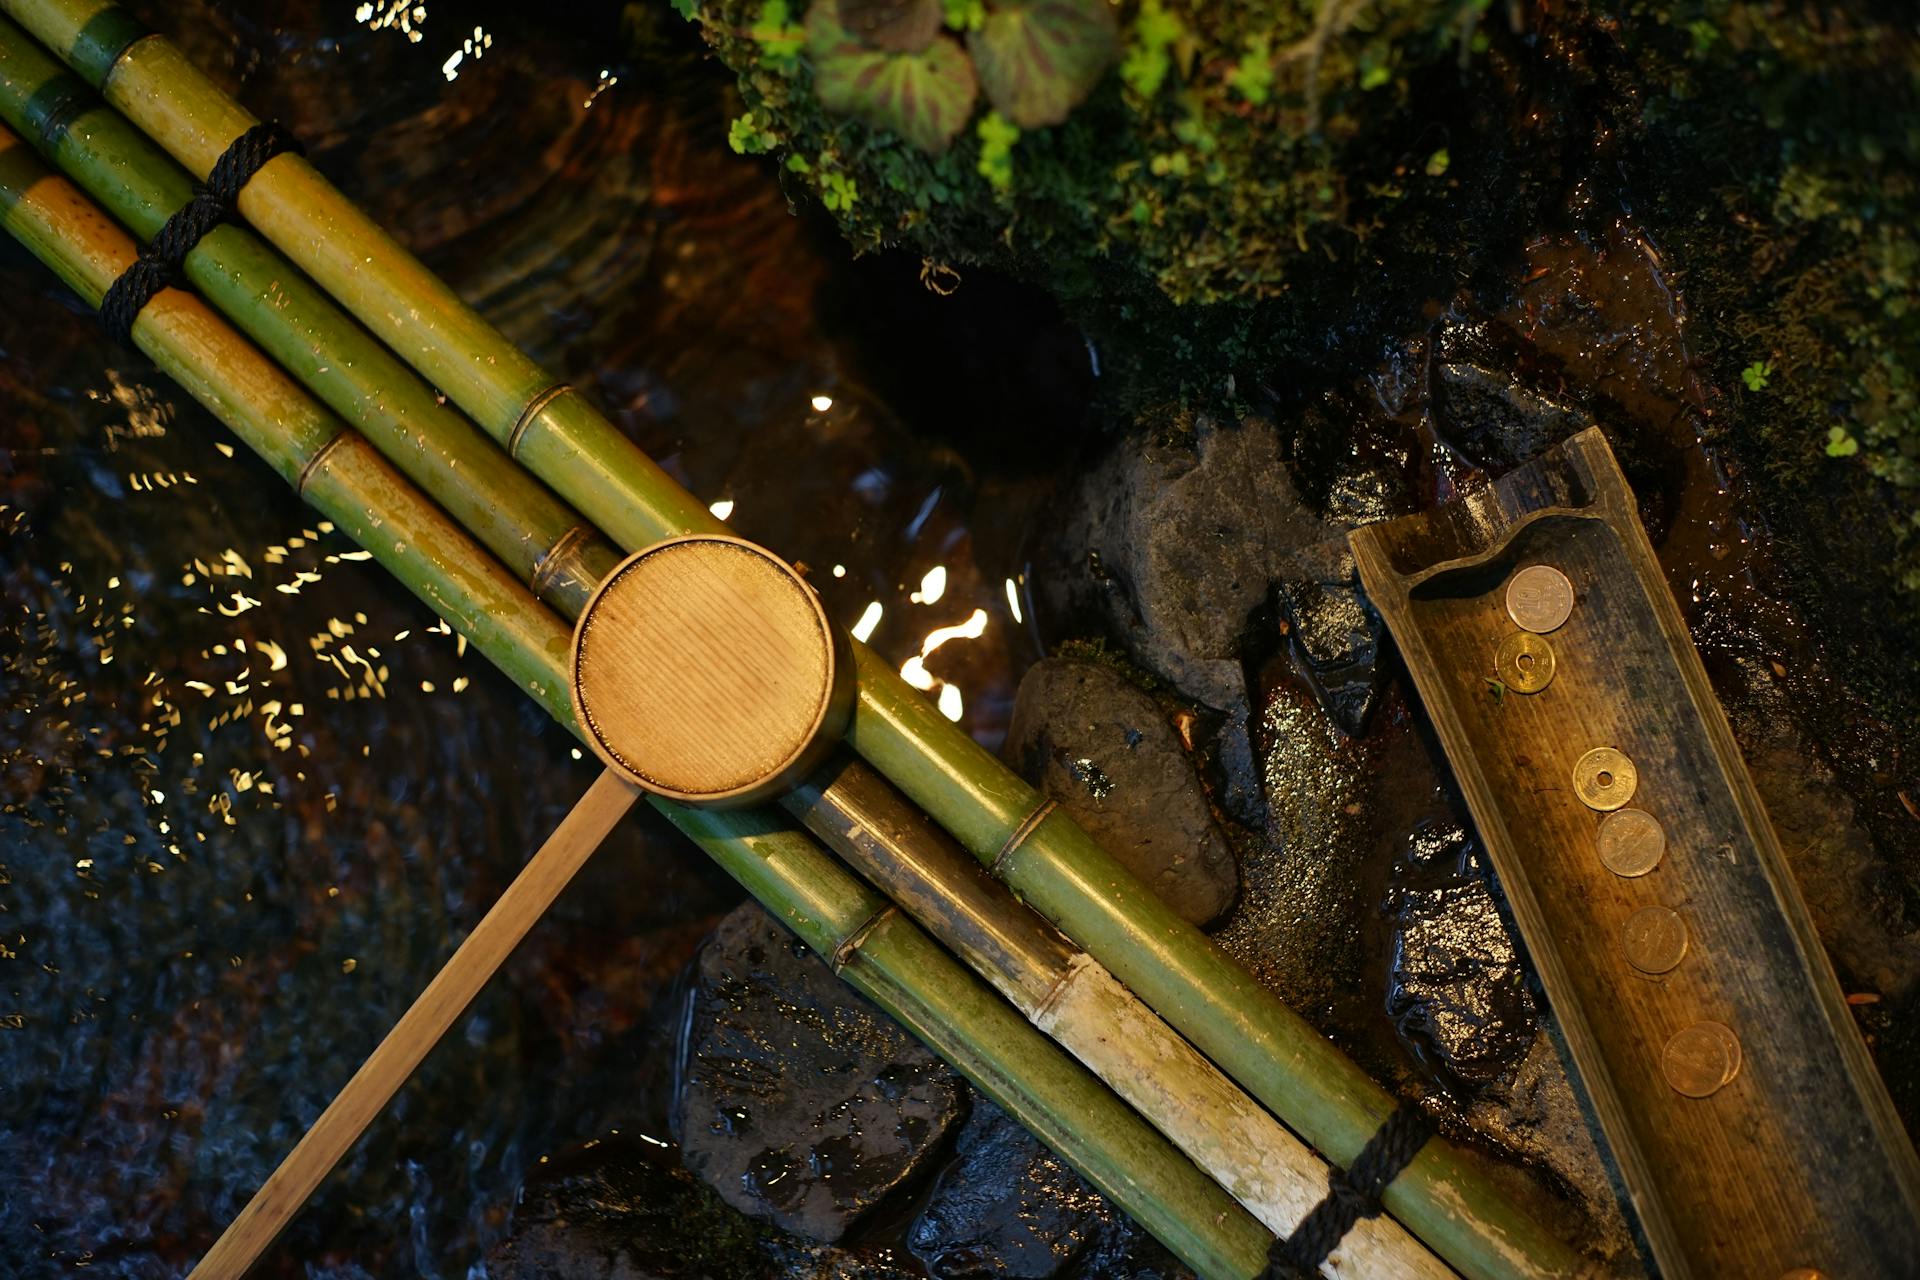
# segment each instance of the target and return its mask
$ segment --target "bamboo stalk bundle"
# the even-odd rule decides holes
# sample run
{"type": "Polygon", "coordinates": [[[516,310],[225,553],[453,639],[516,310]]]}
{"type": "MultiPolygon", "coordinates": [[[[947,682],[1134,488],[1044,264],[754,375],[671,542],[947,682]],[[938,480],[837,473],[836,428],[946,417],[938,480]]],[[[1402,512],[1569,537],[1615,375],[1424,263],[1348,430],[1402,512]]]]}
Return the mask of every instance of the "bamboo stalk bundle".
{"type": "MultiPolygon", "coordinates": [[[[962,1072],[1202,1275],[1245,1279],[1263,1267],[1268,1233],[1219,1187],[1094,1078],[962,967],[899,911],[855,879],[805,834],[763,810],[697,810],[652,797],[654,805],[852,984],[962,1072]]],[[[192,296],[169,288],[148,303],[133,327],[134,344],[261,456],[306,497],[576,734],[564,668],[566,625],[376,452],[192,296]]],[[[0,223],[92,306],[135,258],[133,243],[74,187],[49,173],[16,134],[0,128],[0,223]]]]}
{"type": "MultiPolygon", "coordinates": [[[[242,330],[425,490],[536,592],[571,614],[618,559],[616,549],[461,416],[444,405],[434,392],[322,292],[246,229],[224,223],[208,232],[184,261],[184,272],[200,293],[230,318],[243,317],[242,330]]],[[[150,239],[194,195],[191,181],[169,158],[11,23],[0,24],[0,118],[51,152],[49,157],[143,240],[150,239]]]]}
{"type": "MultiPolygon", "coordinates": [[[[910,808],[865,767],[848,764],[830,791],[815,788],[795,814],[1014,1003],[1021,1013],[1079,1058],[1277,1234],[1291,1232],[1318,1201],[1326,1184],[1326,1167],[1084,952],[1072,949],[924,820],[918,841],[876,842],[871,810],[876,796],[895,815],[910,808]],[[1049,939],[1023,957],[1003,950],[987,954],[967,947],[974,936],[1012,933],[1049,939]],[[865,821],[850,824],[848,801],[866,797],[865,821]],[[1044,952],[1052,964],[1017,963],[1044,952]],[[915,849],[934,851],[931,867],[915,849]],[[888,860],[861,857],[883,849],[888,860]],[[951,909],[964,900],[972,914],[951,909]]],[[[437,410],[430,392],[273,252],[238,228],[218,228],[187,257],[188,274],[234,322],[276,354],[291,346],[301,358],[289,371],[319,396],[334,390],[388,459],[401,465],[421,455],[463,460],[498,452],[458,417],[437,410]],[[403,394],[382,398],[380,389],[397,385],[403,394]],[[343,366],[353,373],[345,380],[330,375],[343,366]]],[[[0,116],[38,143],[135,232],[149,237],[188,197],[189,181],[169,160],[8,22],[0,18],[0,116]]],[[[1390,1220],[1358,1223],[1339,1255],[1348,1263],[1414,1276],[1451,1274],[1390,1220]]],[[[477,497],[488,505],[488,522],[477,527],[465,516],[477,499],[461,491],[443,505],[474,534],[503,529],[510,546],[521,520],[534,529],[554,505],[546,491],[507,464],[522,483],[503,483],[477,497]]],[[[548,581],[595,583],[609,548],[600,559],[573,560],[574,572],[548,581]]],[[[580,594],[569,589],[548,597],[563,615],[578,614],[580,594]]],[[[591,552],[606,545],[592,537],[567,539],[562,549],[591,552]]],[[[416,476],[432,492],[449,467],[416,476]]]]}
{"type": "MultiPolygon", "coordinates": [[[[1202,934],[1171,911],[1067,817],[945,719],[870,649],[855,645],[858,697],[847,742],[999,877],[1152,1006],[1243,1087],[1336,1164],[1348,1164],[1394,1109],[1394,1099],[1202,934]]],[[[630,549],[676,534],[718,530],[718,522],[574,391],[554,382],[297,156],[283,155],[267,164],[241,194],[240,209],[248,220],[537,475],[618,543],[630,549]]],[[[204,174],[232,140],[257,122],[172,47],[105,0],[0,0],[0,7],[19,20],[192,172],[204,174]]],[[[1574,1275],[1576,1257],[1443,1141],[1435,1140],[1385,1190],[1386,1207],[1441,1255],[1470,1277],[1574,1275]]]]}

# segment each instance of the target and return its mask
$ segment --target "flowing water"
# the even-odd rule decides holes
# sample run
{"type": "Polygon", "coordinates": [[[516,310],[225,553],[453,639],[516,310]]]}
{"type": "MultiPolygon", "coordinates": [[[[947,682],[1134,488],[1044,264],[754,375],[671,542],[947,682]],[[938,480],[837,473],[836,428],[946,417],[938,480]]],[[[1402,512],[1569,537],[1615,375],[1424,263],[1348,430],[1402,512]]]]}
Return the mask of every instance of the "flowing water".
{"type": "MultiPolygon", "coordinates": [[[[0,1274],[160,1275],[188,1264],[313,1118],[594,774],[572,741],[140,358],[111,344],[45,270],[8,242],[0,252],[0,473],[5,592],[0,869],[0,1274]]],[[[1018,542],[1029,505],[1083,418],[1085,351],[1042,302],[982,282],[943,300],[919,283],[917,263],[852,264],[826,233],[791,211],[770,174],[726,150],[723,84],[677,31],[666,49],[615,4],[577,5],[551,25],[526,5],[391,6],[293,3],[144,6],[201,64],[307,139],[314,159],[515,337],[583,388],[737,529],[806,563],[834,615],[904,665],[974,734],[995,743],[1029,644],[1018,618],[1018,542]]],[[[738,890],[660,821],[638,820],[607,846],[292,1230],[272,1269],[305,1275],[460,1275],[502,1230],[516,1186],[544,1153],[623,1123],[662,1132],[670,1048],[663,993],[738,890]]]]}

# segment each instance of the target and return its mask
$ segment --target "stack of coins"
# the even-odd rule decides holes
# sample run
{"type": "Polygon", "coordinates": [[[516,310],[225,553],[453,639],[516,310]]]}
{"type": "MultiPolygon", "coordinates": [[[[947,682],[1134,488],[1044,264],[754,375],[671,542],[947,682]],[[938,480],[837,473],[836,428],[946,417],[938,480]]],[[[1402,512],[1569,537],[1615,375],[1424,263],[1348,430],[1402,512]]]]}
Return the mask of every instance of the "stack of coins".
{"type": "MultiPolygon", "coordinates": [[[[1613,874],[1627,880],[1647,876],[1662,862],[1668,841],[1660,821],[1644,809],[1628,807],[1638,788],[1638,771],[1631,758],[1617,748],[1603,745],[1582,752],[1571,771],[1574,794],[1590,809],[1602,815],[1594,837],[1599,860],[1613,874]]],[[[1569,622],[1577,597],[1568,575],[1550,565],[1536,563],[1521,567],[1508,580],[1505,593],[1506,612],[1519,631],[1506,635],[1497,647],[1493,666],[1504,688],[1530,696],[1547,688],[1557,671],[1557,656],[1546,636],[1569,622]]],[[[1661,1054],[1660,1071],[1673,1090],[1689,1098],[1708,1098],[1736,1078],[1742,1063],[1741,1043],[1733,1031],[1719,1022],[1701,1019],[1670,1036],[1661,1054]]],[[[1689,932],[1683,916],[1667,906],[1653,905],[1636,910],[1622,927],[1621,946],[1624,958],[1637,971],[1654,977],[1680,966],[1689,949],[1689,932]]]]}

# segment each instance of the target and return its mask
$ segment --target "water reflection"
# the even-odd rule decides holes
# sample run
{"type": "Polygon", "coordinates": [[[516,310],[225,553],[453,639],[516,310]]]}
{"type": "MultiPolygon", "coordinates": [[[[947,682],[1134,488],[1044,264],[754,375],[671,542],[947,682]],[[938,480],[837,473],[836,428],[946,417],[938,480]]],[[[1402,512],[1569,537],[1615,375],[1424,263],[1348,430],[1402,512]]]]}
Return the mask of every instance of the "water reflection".
{"type": "MultiPolygon", "coordinates": [[[[0,251],[0,277],[20,303],[0,314],[0,568],[7,606],[0,639],[0,1117],[0,1254],[29,1272],[76,1266],[128,1277],[183,1270],[283,1154],[593,776],[592,762],[482,660],[148,367],[98,337],[97,325],[10,244],[0,251]]],[[[1072,341],[1026,320],[981,340],[967,292],[937,300],[908,263],[846,265],[837,244],[792,216],[772,174],[730,154],[712,68],[650,45],[644,77],[607,60],[621,44],[621,5],[581,5],[565,24],[495,4],[410,6],[233,3],[143,7],[257,110],[295,126],[321,164],[539,355],[589,392],[739,531],[805,563],[834,617],[851,624],[871,610],[873,644],[895,665],[920,664],[949,714],[990,745],[1001,731],[1025,641],[1004,582],[1018,575],[1019,536],[1057,453],[1006,449],[1009,438],[1070,437],[1080,383],[1052,376],[1072,341]],[[948,385],[943,345],[985,353],[1020,375],[948,385]],[[1060,398],[1029,402],[1023,361],[1038,362],[1060,398]],[[896,350],[902,331],[925,339],[927,350],[896,350]]],[[[502,1230],[514,1188],[547,1151],[612,1128],[661,1132],[669,1053],[662,1011],[673,976],[738,891],[670,830],[641,820],[607,846],[288,1235],[266,1274],[460,1276],[502,1230]]]]}

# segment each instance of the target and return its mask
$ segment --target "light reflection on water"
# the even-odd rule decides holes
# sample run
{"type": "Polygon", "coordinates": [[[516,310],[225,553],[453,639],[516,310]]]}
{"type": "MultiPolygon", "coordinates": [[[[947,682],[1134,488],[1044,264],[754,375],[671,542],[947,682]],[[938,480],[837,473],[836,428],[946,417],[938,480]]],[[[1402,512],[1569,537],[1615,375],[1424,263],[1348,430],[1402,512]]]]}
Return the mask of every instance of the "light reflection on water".
{"type": "MultiPolygon", "coordinates": [[[[40,268],[7,244],[0,276],[19,304],[0,313],[0,671],[0,1142],[0,1254],[28,1268],[143,1276],[182,1270],[285,1152],[595,773],[573,741],[166,382],[107,342],[40,268]]],[[[447,4],[386,25],[337,4],[287,0],[271,21],[239,0],[147,11],[250,101],[312,139],[314,158],[708,501],[731,503],[729,526],[807,565],[832,614],[851,626],[872,608],[876,649],[926,680],[952,716],[989,745],[998,741],[1027,641],[1005,584],[1018,575],[1019,534],[1047,476],[927,442],[993,418],[994,441],[1028,436],[1059,411],[915,380],[912,361],[873,339],[928,297],[918,285],[872,300],[876,268],[844,269],[829,242],[793,219],[770,174],[728,153],[707,70],[609,67],[621,5],[586,6],[567,34],[501,6],[447,4]],[[481,23],[493,43],[446,78],[439,24],[456,45],[481,23]]],[[[461,1276],[502,1228],[518,1180],[549,1149],[616,1127],[662,1132],[667,1069],[660,996],[737,890],[668,829],[641,819],[610,843],[290,1233],[266,1274],[461,1276]]]]}

